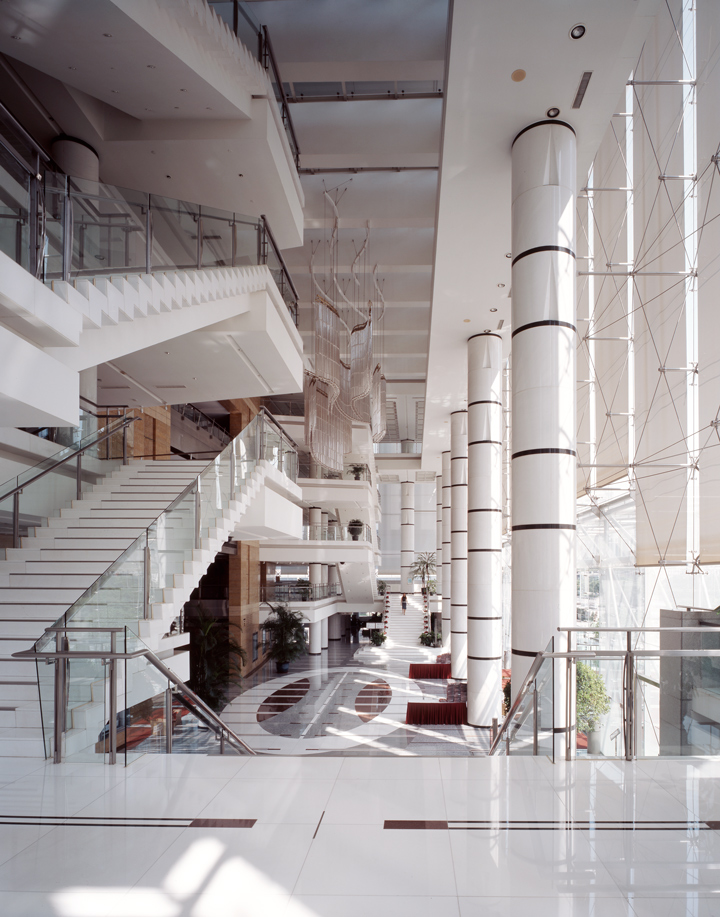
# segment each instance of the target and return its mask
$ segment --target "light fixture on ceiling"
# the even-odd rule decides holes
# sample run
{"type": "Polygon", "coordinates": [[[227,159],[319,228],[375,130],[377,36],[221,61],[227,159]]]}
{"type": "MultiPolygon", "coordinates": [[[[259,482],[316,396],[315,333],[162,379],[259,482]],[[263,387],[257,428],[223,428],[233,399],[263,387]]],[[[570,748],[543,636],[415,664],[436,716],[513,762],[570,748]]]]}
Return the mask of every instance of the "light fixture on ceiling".
{"type": "Polygon", "coordinates": [[[498,283],[497,286],[499,288],[504,288],[505,286],[505,284],[503,283],[498,283]]]}
{"type": "Polygon", "coordinates": [[[103,33],[103,37],[110,38],[112,38],[113,37],[111,33],[103,33]]]}
{"type": "Polygon", "coordinates": [[[117,94],[119,93],[119,91],[114,89],[110,91],[112,92],[110,93],[117,94]]]}
{"type": "Polygon", "coordinates": [[[491,333],[491,329],[486,329],[485,328],[484,333],[491,333]]]}
{"type": "Polygon", "coordinates": [[[560,109],[556,107],[552,107],[547,110],[546,114],[548,118],[557,118],[560,113],[560,109]]]}
{"type": "Polygon", "coordinates": [[[507,259],[511,259],[512,258],[512,254],[513,253],[509,252],[505,254],[505,256],[507,259]]]}
{"type": "Polygon", "coordinates": [[[496,313],[498,311],[497,308],[491,308],[489,311],[492,313],[496,313]]]}
{"type": "Polygon", "coordinates": [[[21,36],[17,35],[13,35],[11,36],[12,40],[20,41],[22,40],[21,36]]]}
{"type": "Polygon", "coordinates": [[[148,69],[156,69],[156,67],[157,66],[148,64],[149,65],[146,65],[148,69]]]}
{"type": "Polygon", "coordinates": [[[577,24],[572,27],[569,33],[570,38],[574,40],[578,40],[584,36],[586,32],[586,27],[582,24],[577,24]]]}
{"type": "Polygon", "coordinates": [[[468,323],[472,320],[466,318],[466,319],[463,320],[464,323],[468,323]]]}
{"type": "Polygon", "coordinates": [[[515,82],[519,82],[523,81],[526,77],[526,72],[522,69],[517,69],[511,73],[511,80],[515,82]]]}

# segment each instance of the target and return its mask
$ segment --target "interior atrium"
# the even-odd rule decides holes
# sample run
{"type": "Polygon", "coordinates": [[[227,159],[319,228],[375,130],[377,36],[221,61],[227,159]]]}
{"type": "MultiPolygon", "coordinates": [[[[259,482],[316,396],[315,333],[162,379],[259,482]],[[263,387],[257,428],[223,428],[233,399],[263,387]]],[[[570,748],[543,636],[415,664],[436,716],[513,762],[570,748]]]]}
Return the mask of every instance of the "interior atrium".
{"type": "Polygon", "coordinates": [[[0,0],[0,576],[0,913],[5,917],[268,917],[716,917],[720,901],[720,2],[705,0],[0,0]]]}

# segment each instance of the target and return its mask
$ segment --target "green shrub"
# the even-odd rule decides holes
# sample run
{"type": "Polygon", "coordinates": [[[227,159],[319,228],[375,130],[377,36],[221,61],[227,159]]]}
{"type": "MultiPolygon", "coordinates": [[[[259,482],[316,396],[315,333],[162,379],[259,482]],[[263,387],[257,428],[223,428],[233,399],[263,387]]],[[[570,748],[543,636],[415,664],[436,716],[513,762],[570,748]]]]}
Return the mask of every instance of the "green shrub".
{"type": "Polygon", "coordinates": [[[601,717],[610,711],[611,702],[601,673],[585,662],[578,660],[576,676],[576,694],[577,730],[587,735],[598,728],[601,717]]]}

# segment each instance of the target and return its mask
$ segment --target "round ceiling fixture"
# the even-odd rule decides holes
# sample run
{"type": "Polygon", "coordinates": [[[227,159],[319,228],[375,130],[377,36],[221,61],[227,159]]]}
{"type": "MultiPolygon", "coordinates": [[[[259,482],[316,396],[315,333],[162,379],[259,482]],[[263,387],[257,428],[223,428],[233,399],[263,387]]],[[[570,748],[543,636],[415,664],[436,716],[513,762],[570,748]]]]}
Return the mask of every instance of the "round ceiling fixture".
{"type": "Polygon", "coordinates": [[[512,254],[513,253],[509,252],[505,254],[505,256],[507,259],[511,259],[512,258],[512,254]]]}
{"type": "Polygon", "coordinates": [[[584,36],[586,32],[586,27],[582,24],[577,24],[573,26],[569,33],[570,38],[574,40],[578,40],[584,36]]]}
{"type": "Polygon", "coordinates": [[[523,81],[526,77],[526,71],[522,69],[517,69],[511,73],[511,80],[515,82],[519,82],[523,81]]]}
{"type": "Polygon", "coordinates": [[[113,37],[111,33],[103,33],[103,37],[110,38],[112,38],[113,37]]]}
{"type": "Polygon", "coordinates": [[[492,332],[491,331],[490,329],[486,329],[485,328],[484,333],[488,334],[492,332]]]}
{"type": "Polygon", "coordinates": [[[468,319],[464,319],[463,321],[464,323],[468,323],[472,320],[468,319]]]}
{"type": "Polygon", "coordinates": [[[560,113],[560,109],[556,107],[552,107],[547,110],[546,114],[548,118],[557,118],[560,113]]]}
{"type": "Polygon", "coordinates": [[[499,288],[504,288],[505,286],[505,284],[503,283],[498,283],[497,286],[499,288]]]}
{"type": "Polygon", "coordinates": [[[495,313],[497,312],[497,308],[491,308],[490,311],[491,313],[495,313]]]}

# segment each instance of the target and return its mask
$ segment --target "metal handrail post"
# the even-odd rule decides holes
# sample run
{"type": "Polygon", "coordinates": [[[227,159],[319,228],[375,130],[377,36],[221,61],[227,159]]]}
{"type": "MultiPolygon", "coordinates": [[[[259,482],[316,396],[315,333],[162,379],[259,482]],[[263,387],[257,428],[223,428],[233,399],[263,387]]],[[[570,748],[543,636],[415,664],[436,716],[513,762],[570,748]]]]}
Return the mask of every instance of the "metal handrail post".
{"type": "Polygon", "coordinates": [[[127,425],[123,427],[123,439],[122,454],[123,466],[128,464],[128,447],[127,437],[129,426],[127,425]]]}
{"type": "Polygon", "coordinates": [[[79,501],[82,497],[82,453],[78,453],[77,457],[76,476],[76,497],[79,501]]]}
{"type": "Polygon", "coordinates": [[[152,244],[153,224],[151,206],[151,198],[149,193],[146,214],[146,223],[145,227],[146,231],[146,244],[145,249],[146,273],[152,273],[152,244]]]}
{"type": "Polygon", "coordinates": [[[66,183],[65,195],[63,201],[63,214],[62,218],[63,226],[63,263],[62,267],[63,279],[66,283],[70,281],[72,260],[73,240],[73,218],[72,201],[69,190],[69,185],[66,183]]]}
{"type": "Polygon", "coordinates": [[[633,718],[633,675],[634,663],[631,644],[631,635],[628,631],[627,638],[627,644],[625,668],[625,756],[628,761],[633,760],[633,744],[632,740],[633,718]]]}
{"type": "Polygon", "coordinates": [[[235,499],[236,464],[236,460],[234,441],[231,443],[230,456],[230,498],[235,499]]]}
{"type": "Polygon", "coordinates": [[[148,621],[151,617],[151,554],[149,542],[149,532],[146,531],[146,543],[144,553],[143,578],[144,612],[144,619],[148,621]]]}
{"type": "Polygon", "coordinates": [[[494,717],[492,720],[492,741],[494,742],[497,737],[498,731],[498,718],[494,717]]]}
{"type": "Polygon", "coordinates": [[[539,710],[537,683],[536,682],[533,692],[533,756],[537,756],[539,752],[538,751],[538,708],[539,710]]]}
{"type": "MultiPolygon", "coordinates": [[[[54,724],[53,747],[53,761],[56,765],[62,762],[62,734],[64,730],[64,680],[66,661],[61,655],[55,661],[54,694],[54,724]]],[[[59,632],[56,635],[56,651],[61,654],[63,648],[63,634],[59,632]]]]}
{"type": "Polygon", "coordinates": [[[114,655],[117,652],[116,647],[116,632],[110,632],[110,647],[112,656],[108,659],[107,676],[109,680],[109,754],[108,763],[112,765],[116,764],[117,758],[117,727],[118,705],[117,689],[116,662],[114,655]]]}
{"type": "Polygon", "coordinates": [[[202,267],[203,247],[203,225],[202,216],[198,214],[197,221],[197,262],[196,266],[199,271],[202,267]]]}
{"type": "Polygon", "coordinates": [[[173,696],[172,687],[168,686],[165,693],[165,713],[166,725],[165,729],[166,745],[166,753],[171,755],[173,744],[173,703],[172,698],[173,696]]]}
{"type": "Polygon", "coordinates": [[[19,523],[20,517],[20,495],[23,491],[18,489],[13,496],[13,548],[20,548],[20,527],[19,523]]]}
{"type": "Polygon", "coordinates": [[[200,550],[200,544],[201,506],[200,480],[198,477],[195,493],[195,548],[200,550]]]}
{"type": "Polygon", "coordinates": [[[221,730],[220,735],[220,754],[224,756],[225,750],[225,735],[224,731],[221,730]]]}

